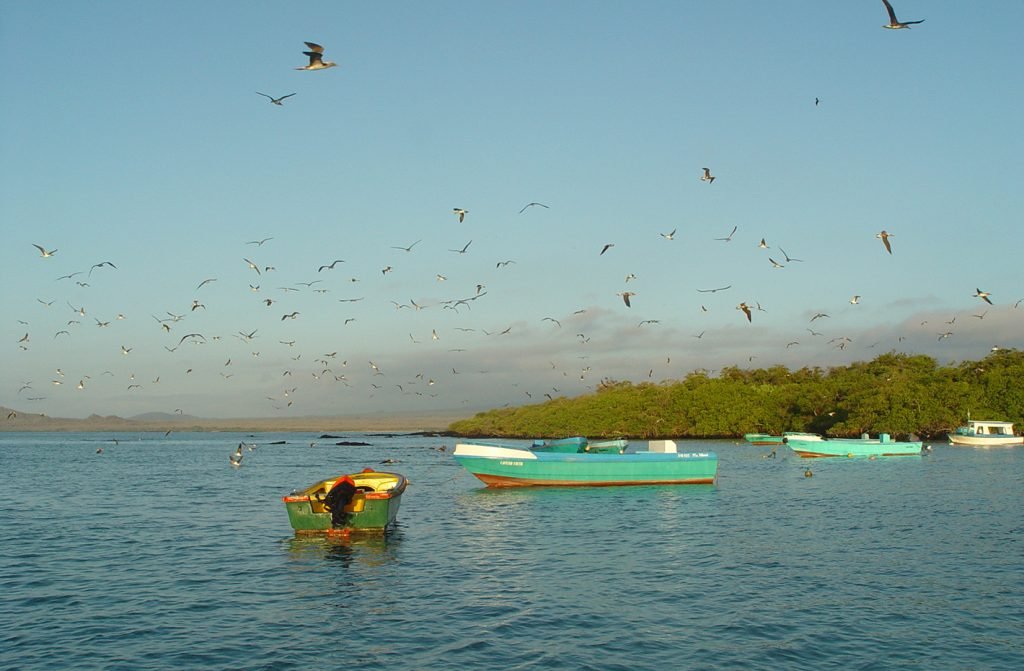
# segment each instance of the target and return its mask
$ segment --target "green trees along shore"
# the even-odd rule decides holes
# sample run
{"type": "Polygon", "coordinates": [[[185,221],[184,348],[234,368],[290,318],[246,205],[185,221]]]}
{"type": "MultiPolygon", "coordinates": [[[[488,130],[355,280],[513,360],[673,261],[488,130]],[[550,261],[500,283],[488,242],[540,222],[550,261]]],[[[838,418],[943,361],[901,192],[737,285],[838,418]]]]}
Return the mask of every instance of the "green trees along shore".
{"type": "Polygon", "coordinates": [[[785,431],[808,431],[836,437],[848,437],[885,432],[899,438],[914,434],[924,439],[944,438],[946,433],[964,423],[967,418],[1013,421],[1019,430],[1024,421],[1024,351],[998,349],[982,360],[942,366],[929,356],[888,353],[871,360],[825,370],[815,367],[792,371],[780,365],[765,369],[725,368],[715,378],[702,371],[694,371],[681,380],[636,384],[605,379],[594,393],[571,399],[560,397],[541,404],[488,411],[450,425],[449,432],[466,437],[500,436],[522,438],[566,436],[652,438],[740,438],[746,433],[758,432],[778,435],[785,431]]]}

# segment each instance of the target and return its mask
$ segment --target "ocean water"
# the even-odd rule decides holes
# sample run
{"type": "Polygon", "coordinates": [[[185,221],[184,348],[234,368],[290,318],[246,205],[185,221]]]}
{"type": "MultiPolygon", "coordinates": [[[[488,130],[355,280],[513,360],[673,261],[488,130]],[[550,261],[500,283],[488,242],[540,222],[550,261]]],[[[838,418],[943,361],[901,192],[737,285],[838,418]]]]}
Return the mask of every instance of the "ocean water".
{"type": "Polygon", "coordinates": [[[721,458],[718,486],[487,490],[452,460],[453,439],[415,436],[209,433],[177,434],[0,434],[0,669],[247,669],[374,668],[427,669],[1022,669],[1024,657],[1024,450],[953,448],[939,443],[927,457],[801,460],[782,450],[778,459],[765,459],[766,448],[723,442],[685,442],[685,449],[714,450],[721,458]],[[340,540],[294,537],[280,497],[327,476],[368,467],[396,470],[410,478],[395,531],[383,537],[340,540]],[[259,445],[233,470],[227,458],[241,440],[259,445]],[[337,440],[366,441],[370,446],[337,446],[337,440]]]}

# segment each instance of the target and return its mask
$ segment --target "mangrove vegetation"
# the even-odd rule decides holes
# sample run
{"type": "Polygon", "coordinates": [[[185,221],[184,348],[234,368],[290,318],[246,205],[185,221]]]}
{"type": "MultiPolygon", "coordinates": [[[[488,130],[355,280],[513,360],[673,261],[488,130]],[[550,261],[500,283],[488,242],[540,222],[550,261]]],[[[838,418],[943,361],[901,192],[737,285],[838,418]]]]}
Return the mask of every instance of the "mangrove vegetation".
{"type": "Polygon", "coordinates": [[[1018,427],[1024,424],[1024,351],[996,349],[982,360],[941,366],[930,356],[886,353],[870,361],[826,369],[814,367],[790,370],[782,366],[759,369],[726,368],[713,378],[703,371],[692,372],[683,379],[655,383],[603,380],[594,393],[574,398],[556,397],[542,404],[490,410],[450,425],[449,432],[457,436],[525,438],[579,435],[595,438],[739,438],[752,431],[777,435],[785,431],[807,431],[835,437],[848,437],[884,432],[900,438],[913,434],[925,439],[944,438],[947,432],[964,423],[967,418],[1013,421],[1018,427]]]}

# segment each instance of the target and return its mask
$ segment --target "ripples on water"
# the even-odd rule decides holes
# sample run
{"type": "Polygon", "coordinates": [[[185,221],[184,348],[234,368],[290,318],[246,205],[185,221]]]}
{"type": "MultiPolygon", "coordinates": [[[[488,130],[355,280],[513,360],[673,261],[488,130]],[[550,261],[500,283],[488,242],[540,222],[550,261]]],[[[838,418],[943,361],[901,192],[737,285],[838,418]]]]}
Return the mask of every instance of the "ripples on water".
{"type": "Polygon", "coordinates": [[[0,538],[0,668],[223,669],[362,668],[387,664],[403,669],[891,669],[1018,669],[1024,667],[1023,543],[1024,477],[1021,448],[977,450],[938,445],[930,456],[871,460],[761,459],[764,449],[727,442],[686,445],[720,454],[718,486],[486,490],[450,458],[451,439],[347,435],[371,447],[341,447],[305,434],[218,434],[119,434],[117,444],[102,434],[0,434],[0,538]],[[390,467],[410,477],[396,529],[387,536],[333,540],[293,536],[280,497],[325,476],[377,465],[386,457],[402,462],[390,467]],[[238,470],[229,468],[227,456],[241,439],[259,444],[238,470]]]}

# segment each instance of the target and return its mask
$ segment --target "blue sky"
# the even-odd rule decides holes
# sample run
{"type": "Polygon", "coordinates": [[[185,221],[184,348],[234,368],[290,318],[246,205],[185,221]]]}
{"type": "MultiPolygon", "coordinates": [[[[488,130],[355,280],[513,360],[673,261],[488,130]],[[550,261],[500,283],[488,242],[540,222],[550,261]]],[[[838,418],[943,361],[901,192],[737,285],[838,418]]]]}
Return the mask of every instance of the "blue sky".
{"type": "Polygon", "coordinates": [[[851,2],[525,2],[353,3],[191,2],[5,3],[0,6],[0,54],[4,64],[4,105],[0,107],[0,216],[3,220],[0,405],[59,417],[173,411],[208,417],[335,415],[484,409],[588,393],[603,379],[660,382],[703,368],[842,365],[890,351],[931,354],[942,364],[985,357],[993,346],[1024,348],[1024,283],[1020,265],[1024,200],[1020,113],[1024,106],[1018,28],[1024,21],[1024,4],[1005,3],[984,16],[964,2],[898,0],[900,20],[927,19],[910,30],[890,31],[881,1],[851,2]],[[321,43],[337,68],[306,73],[303,41],[321,43]],[[291,96],[277,107],[255,92],[291,96]],[[891,232],[891,256],[876,236],[891,232]],[[977,288],[991,293],[992,306],[974,296],[977,288]],[[711,184],[699,180],[704,166],[717,178],[711,184]],[[752,323],[735,307],[752,305],[752,323]],[[33,244],[58,252],[44,259],[33,244]],[[460,224],[452,208],[470,211],[460,224]]]}

